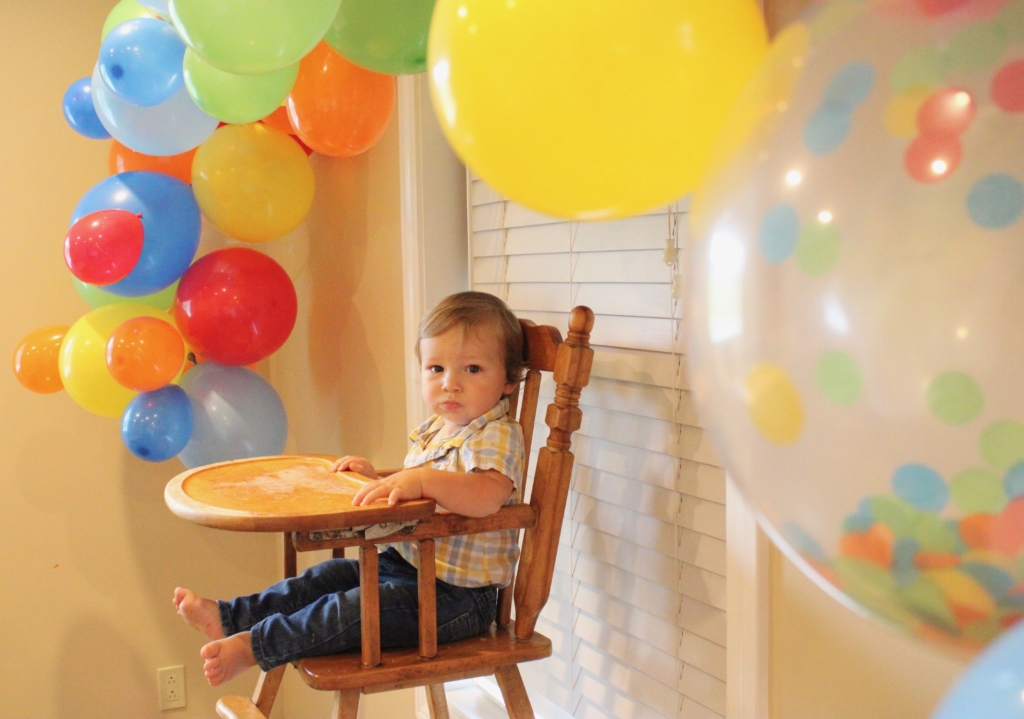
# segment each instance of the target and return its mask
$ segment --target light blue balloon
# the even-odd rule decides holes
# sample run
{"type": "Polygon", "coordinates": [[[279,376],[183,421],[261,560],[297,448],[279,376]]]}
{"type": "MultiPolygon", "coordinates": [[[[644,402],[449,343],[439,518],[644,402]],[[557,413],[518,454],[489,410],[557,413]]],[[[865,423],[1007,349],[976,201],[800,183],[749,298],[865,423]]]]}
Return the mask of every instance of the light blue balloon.
{"type": "Polygon", "coordinates": [[[122,417],[121,432],[124,443],[133,454],[143,460],[155,462],[165,461],[177,455],[187,444],[193,432],[193,410],[184,389],[175,385],[168,385],[155,391],[140,393],[129,402],[122,417]]]}
{"type": "Polygon", "coordinates": [[[1024,719],[1024,621],[1008,630],[978,656],[946,694],[931,718],[935,719],[1024,719]]]}
{"type": "Polygon", "coordinates": [[[70,225],[89,213],[109,209],[124,209],[141,216],[144,230],[143,249],[137,264],[127,276],[118,282],[103,287],[104,291],[117,295],[135,297],[153,294],[171,285],[182,275],[192,262],[198,248],[201,231],[201,215],[190,185],[162,172],[134,171],[108,177],[89,190],[74,209],[70,225]]]}
{"type": "Polygon", "coordinates": [[[98,117],[110,135],[127,147],[139,153],[156,156],[169,156],[183,153],[196,147],[208,138],[218,126],[219,121],[199,108],[192,99],[184,84],[166,101],[151,107],[140,107],[124,101],[106,86],[100,75],[98,63],[92,75],[92,95],[98,117]]]}
{"type": "Polygon", "coordinates": [[[66,91],[63,97],[63,110],[64,116],[70,127],[81,135],[91,139],[107,139],[111,137],[102,124],[96,112],[92,97],[90,78],[83,78],[74,82],[66,91]]]}
{"type": "Polygon", "coordinates": [[[98,66],[101,75],[107,86],[120,98],[136,106],[151,107],[166,101],[183,85],[183,60],[186,47],[171,24],[152,18],[136,18],[117,25],[104,39],[100,50],[98,66]]]}
{"type": "Polygon", "coordinates": [[[181,385],[187,393],[193,409],[194,423],[192,438],[178,456],[186,467],[192,468],[217,462],[254,457],[277,455],[283,451],[287,437],[288,425],[283,403],[274,388],[260,375],[246,367],[224,366],[204,361],[191,369],[182,378],[181,385]]]}
{"type": "Polygon", "coordinates": [[[140,4],[150,9],[163,16],[167,16],[169,12],[168,4],[167,0],[139,0],[140,4]]]}

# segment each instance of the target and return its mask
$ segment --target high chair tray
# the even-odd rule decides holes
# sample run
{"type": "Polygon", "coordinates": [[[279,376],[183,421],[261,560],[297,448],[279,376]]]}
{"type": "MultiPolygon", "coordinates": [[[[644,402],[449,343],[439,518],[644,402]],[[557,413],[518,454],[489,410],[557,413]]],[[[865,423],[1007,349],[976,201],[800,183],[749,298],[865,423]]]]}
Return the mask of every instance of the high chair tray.
{"type": "Polygon", "coordinates": [[[164,494],[166,504],[174,514],[202,526],[239,531],[298,531],[336,529],[392,522],[405,522],[424,518],[434,513],[436,506],[432,498],[401,502],[389,507],[384,499],[367,506],[352,506],[352,500],[357,491],[370,480],[351,472],[336,473],[329,470],[335,458],[311,455],[286,455],[236,460],[203,466],[179,474],[167,484],[164,494]]]}

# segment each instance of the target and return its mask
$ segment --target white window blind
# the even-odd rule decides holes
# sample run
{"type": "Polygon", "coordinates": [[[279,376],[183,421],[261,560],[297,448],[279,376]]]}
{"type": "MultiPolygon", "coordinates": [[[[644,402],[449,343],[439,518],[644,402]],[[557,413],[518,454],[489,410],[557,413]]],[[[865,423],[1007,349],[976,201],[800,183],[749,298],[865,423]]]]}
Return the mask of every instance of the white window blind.
{"type": "MultiPolygon", "coordinates": [[[[680,323],[682,310],[672,253],[685,239],[685,209],[672,208],[628,219],[596,223],[569,222],[540,215],[502,198],[478,178],[470,176],[470,287],[502,297],[518,316],[565,329],[572,305],[586,304],[597,314],[591,342],[596,352],[592,378],[581,399],[584,423],[574,439],[575,468],[550,599],[536,628],[554,641],[552,658],[521,666],[530,695],[572,716],[589,719],[713,719],[725,716],[726,626],[725,478],[699,422],[687,384],[680,323]]],[[[541,401],[553,398],[553,383],[546,378],[541,401]]],[[[539,412],[536,444],[548,435],[539,412]]]]}

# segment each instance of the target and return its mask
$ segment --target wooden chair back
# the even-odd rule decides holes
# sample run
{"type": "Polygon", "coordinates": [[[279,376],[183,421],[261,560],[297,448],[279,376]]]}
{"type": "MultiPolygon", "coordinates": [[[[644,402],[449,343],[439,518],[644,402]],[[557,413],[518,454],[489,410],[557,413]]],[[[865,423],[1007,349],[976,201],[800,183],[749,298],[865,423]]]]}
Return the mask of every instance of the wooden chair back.
{"type": "MultiPolygon", "coordinates": [[[[522,425],[528,464],[537,416],[542,371],[553,372],[555,399],[548,405],[544,419],[550,433],[538,453],[532,484],[523,504],[507,505],[489,517],[473,519],[446,513],[431,515],[402,538],[420,542],[420,648],[381,653],[377,604],[377,544],[395,541],[394,535],[375,538],[364,536],[318,537],[331,532],[292,533],[286,543],[286,576],[295,576],[294,552],[330,548],[340,557],[348,546],[359,547],[363,617],[362,653],[305,659],[295,662],[301,676],[312,688],[336,691],[333,718],[355,719],[359,694],[413,686],[426,686],[432,717],[448,717],[443,682],[494,673],[505,699],[509,715],[515,719],[534,717],[516,664],[550,656],[551,641],[533,631],[550,592],[559,537],[568,496],[574,459],[569,447],[572,433],[581,427],[580,392],[588,383],[594,355],[588,343],[595,316],[588,307],[575,307],[570,314],[569,332],[564,342],[557,329],[522,320],[528,372],[510,399],[510,411],[522,425]],[[526,529],[513,591],[500,591],[498,620],[488,633],[460,642],[437,646],[433,558],[433,538],[500,529],[526,529]],[[513,624],[510,620],[512,599],[517,613],[513,624]]],[[[218,714],[226,719],[258,719],[269,716],[284,666],[262,675],[253,698],[225,697],[217,705],[218,714]]]]}

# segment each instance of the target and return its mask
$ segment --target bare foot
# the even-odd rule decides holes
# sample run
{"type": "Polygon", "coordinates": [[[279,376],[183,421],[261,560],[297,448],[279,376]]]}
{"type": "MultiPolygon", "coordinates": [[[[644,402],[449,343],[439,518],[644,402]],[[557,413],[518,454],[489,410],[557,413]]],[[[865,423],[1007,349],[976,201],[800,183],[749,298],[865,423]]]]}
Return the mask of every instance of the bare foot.
{"type": "Polygon", "coordinates": [[[173,601],[178,613],[188,624],[202,633],[210,639],[217,640],[225,637],[221,624],[219,607],[215,600],[200,597],[190,590],[178,587],[174,593],[173,601]]]}
{"type": "Polygon", "coordinates": [[[256,665],[256,661],[251,646],[250,632],[242,632],[223,639],[211,642],[202,647],[200,653],[204,660],[204,673],[210,685],[215,686],[230,680],[246,670],[256,665]]]}

